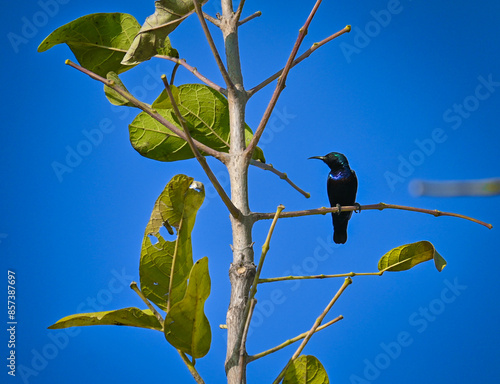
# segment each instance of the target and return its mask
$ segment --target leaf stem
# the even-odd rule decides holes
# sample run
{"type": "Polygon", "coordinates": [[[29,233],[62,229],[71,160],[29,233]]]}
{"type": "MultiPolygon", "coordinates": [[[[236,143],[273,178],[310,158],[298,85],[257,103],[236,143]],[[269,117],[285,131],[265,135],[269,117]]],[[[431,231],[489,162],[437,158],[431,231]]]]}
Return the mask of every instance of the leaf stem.
{"type": "Polygon", "coordinates": [[[184,118],[180,112],[177,104],[173,96],[170,85],[166,76],[167,75],[162,75],[161,77],[175,113],[182,127],[186,137],[186,139],[195,157],[198,161],[207,175],[216,190],[233,217],[237,218],[240,217],[241,213],[236,207],[231,200],[212,171],[207,162],[205,157],[201,155],[192,138],[184,118]]]}
{"type": "Polygon", "coordinates": [[[145,296],[142,292],[138,287],[137,283],[134,280],[130,285],[130,287],[133,291],[137,293],[137,294],[154,314],[162,326],[163,328],[164,321],[163,317],[161,315],[145,296]]]}
{"type": "MultiPolygon", "coordinates": [[[[115,84],[114,82],[104,78],[89,70],[67,59],[64,63],[74,68],[87,75],[93,79],[99,81],[114,90],[120,95],[163,125],[176,135],[181,138],[187,141],[186,134],[162,116],[155,110],[148,105],[138,100],[128,92],[115,84]]],[[[217,151],[206,145],[196,140],[192,140],[198,149],[218,159],[222,162],[225,162],[226,154],[217,151]]]]}
{"type": "Polygon", "coordinates": [[[352,283],[352,279],[349,277],[347,277],[343,284],[335,295],[325,309],[321,314],[316,320],[312,327],[307,333],[305,337],[302,342],[284,368],[272,384],[278,384],[283,378],[288,367],[292,364],[295,359],[297,359],[309,341],[312,336],[316,331],[319,327],[324,318],[348,286],[352,283]]]}
{"type": "MultiPolygon", "coordinates": [[[[476,219],[471,217],[455,213],[445,212],[437,210],[432,210],[420,208],[382,203],[359,206],[341,206],[341,211],[346,212],[344,211],[369,210],[376,210],[393,209],[410,211],[423,213],[432,215],[436,217],[441,216],[446,216],[455,217],[471,221],[484,226],[492,230],[493,225],[476,219]]],[[[338,212],[337,207],[323,207],[321,208],[297,211],[284,212],[280,214],[280,218],[287,218],[314,215],[322,215],[333,212],[338,212]]],[[[253,213],[254,221],[270,219],[274,217],[274,213],[253,213]]]]}
{"type": "MultiPolygon", "coordinates": [[[[288,340],[277,346],[265,351],[259,353],[254,355],[248,356],[247,361],[251,362],[268,355],[278,351],[304,338],[308,335],[309,331],[301,334],[293,338],[288,340]]],[[[320,331],[337,322],[345,318],[341,315],[336,318],[318,327],[315,332],[320,331]]]]}
{"type": "Polygon", "coordinates": [[[221,58],[216,47],[213,39],[209,30],[204,16],[200,5],[197,1],[193,1],[194,6],[199,19],[203,30],[210,47],[213,55],[216,61],[223,78],[228,88],[235,88],[221,58]]]}
{"type": "Polygon", "coordinates": [[[288,178],[287,174],[279,171],[275,168],[274,168],[272,164],[267,164],[257,160],[251,159],[250,164],[255,166],[258,168],[269,171],[275,174],[281,178],[279,179],[285,180],[291,187],[295,189],[305,197],[308,198],[310,197],[310,193],[306,192],[300,188],[288,178]]]}
{"type": "Polygon", "coordinates": [[[322,0],[317,0],[303,27],[299,30],[299,34],[280,77],[272,96],[252,139],[245,151],[246,159],[251,159],[254,151],[261,137],[281,93],[285,87],[287,77],[301,44],[303,41],[308,31],[308,28],[322,0]]]}
{"type": "MultiPolygon", "coordinates": [[[[333,34],[319,42],[315,43],[306,51],[303,54],[293,61],[291,67],[295,66],[305,59],[310,56],[312,52],[334,39],[342,35],[351,31],[351,27],[352,26],[348,25],[341,30],[333,34]]],[[[248,91],[248,96],[249,98],[276,79],[283,73],[284,69],[282,69],[273,75],[259,84],[248,91]]]]}

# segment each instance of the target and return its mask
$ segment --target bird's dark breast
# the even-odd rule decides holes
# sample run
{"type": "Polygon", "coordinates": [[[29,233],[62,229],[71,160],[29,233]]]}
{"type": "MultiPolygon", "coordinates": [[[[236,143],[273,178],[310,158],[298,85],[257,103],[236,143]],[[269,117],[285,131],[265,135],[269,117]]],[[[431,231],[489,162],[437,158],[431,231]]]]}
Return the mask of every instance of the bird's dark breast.
{"type": "Polygon", "coordinates": [[[328,178],[327,185],[328,194],[331,206],[335,206],[339,204],[343,206],[346,205],[353,205],[355,202],[358,183],[356,175],[354,171],[351,171],[348,175],[344,175],[330,174],[328,178]]]}

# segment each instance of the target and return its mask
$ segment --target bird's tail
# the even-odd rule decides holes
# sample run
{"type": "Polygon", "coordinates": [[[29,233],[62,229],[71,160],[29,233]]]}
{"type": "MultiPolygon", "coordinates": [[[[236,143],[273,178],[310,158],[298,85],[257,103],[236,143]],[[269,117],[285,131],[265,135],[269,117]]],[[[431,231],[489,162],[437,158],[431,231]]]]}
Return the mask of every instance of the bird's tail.
{"type": "Polygon", "coordinates": [[[342,244],[346,243],[347,239],[347,221],[346,221],[338,223],[334,222],[334,232],[333,239],[336,244],[342,244]]]}

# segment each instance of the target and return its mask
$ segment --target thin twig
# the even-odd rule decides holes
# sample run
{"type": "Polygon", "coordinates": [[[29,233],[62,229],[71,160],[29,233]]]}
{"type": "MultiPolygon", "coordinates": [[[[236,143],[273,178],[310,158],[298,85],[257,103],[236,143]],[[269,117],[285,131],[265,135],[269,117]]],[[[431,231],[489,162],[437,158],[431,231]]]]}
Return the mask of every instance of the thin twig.
{"type": "Polygon", "coordinates": [[[269,171],[275,174],[280,177],[280,179],[284,180],[288,183],[289,183],[291,187],[295,189],[305,197],[308,198],[310,197],[310,193],[306,192],[300,188],[288,178],[287,174],[279,171],[275,168],[274,168],[272,164],[263,163],[259,161],[252,159],[251,158],[250,163],[250,164],[255,166],[258,168],[269,171]]]}
{"type": "Polygon", "coordinates": [[[203,15],[205,19],[209,21],[216,26],[220,28],[221,22],[220,24],[220,20],[219,20],[204,12],[203,11],[203,15]]]}
{"type": "Polygon", "coordinates": [[[194,6],[204,32],[208,42],[218,66],[224,80],[228,88],[235,88],[230,78],[228,73],[215,45],[214,41],[208,28],[208,26],[202,12],[200,4],[196,1],[193,1],[194,6]]]}
{"type": "Polygon", "coordinates": [[[189,370],[195,380],[197,384],[205,384],[204,380],[202,378],[199,374],[195,367],[193,362],[189,360],[185,353],[178,349],[177,350],[183,361],[189,370]]]}
{"type": "Polygon", "coordinates": [[[309,341],[312,336],[317,330],[324,318],[347,287],[352,283],[352,279],[348,276],[341,287],[332,299],[323,312],[316,320],[314,324],[305,337],[302,342],[293,355],[287,364],[272,384],[278,384],[283,378],[288,367],[292,364],[295,359],[297,359],[309,341]]]}
{"type": "MultiPolygon", "coordinates": [[[[293,280],[317,279],[336,278],[344,277],[367,276],[382,276],[385,270],[377,272],[361,273],[356,273],[352,272],[339,274],[327,275],[323,274],[319,275],[301,276],[287,276],[271,278],[259,279],[258,284],[268,283],[275,282],[293,280]]],[[[394,265],[391,265],[390,268],[394,268],[394,265]]]]}
{"type": "Polygon", "coordinates": [[[163,327],[164,321],[163,317],[161,315],[145,296],[142,292],[138,287],[137,283],[134,280],[130,285],[130,287],[133,291],[137,293],[137,294],[153,313],[163,327]]]}
{"type": "Polygon", "coordinates": [[[240,382],[243,382],[246,353],[246,341],[251,320],[252,315],[257,301],[254,297],[250,302],[250,306],[248,316],[247,316],[242,336],[240,348],[239,364],[240,374],[240,382]]]}
{"type": "Polygon", "coordinates": [[[308,28],[322,0],[317,0],[303,27],[300,29],[299,34],[288,59],[281,75],[277,83],[276,87],[269,103],[257,128],[253,137],[245,151],[245,155],[249,161],[252,157],[253,153],[261,137],[279,97],[285,87],[286,79],[302,42],[308,32],[308,28]]]}
{"type": "MultiPolygon", "coordinates": [[[[432,210],[420,208],[405,206],[391,204],[387,204],[380,202],[382,203],[359,206],[341,206],[340,209],[342,212],[349,211],[355,211],[359,209],[362,211],[367,210],[376,210],[393,209],[417,212],[428,214],[438,217],[439,216],[446,216],[455,217],[471,221],[492,229],[494,225],[464,215],[436,210],[432,210]]],[[[325,206],[321,208],[298,211],[283,212],[280,214],[280,218],[298,217],[312,215],[322,215],[333,212],[338,212],[337,207],[326,208],[325,206]]],[[[256,221],[260,220],[271,219],[274,217],[274,213],[253,213],[254,219],[256,221]]]]}
{"type": "Polygon", "coordinates": [[[165,55],[156,55],[155,57],[171,61],[184,67],[200,80],[210,87],[227,96],[227,90],[207,78],[198,72],[197,68],[193,67],[187,63],[185,59],[181,59],[165,55]]]}
{"type": "Polygon", "coordinates": [[[235,13],[235,18],[237,23],[240,19],[241,15],[245,2],[245,0],[240,0],[238,7],[235,13]]]}
{"type": "MultiPolygon", "coordinates": [[[[114,90],[130,102],[156,120],[161,124],[167,128],[174,134],[187,141],[186,134],[148,105],[138,100],[128,92],[116,85],[113,81],[106,79],[83,67],[66,59],[65,63],[70,66],[89,76],[93,79],[99,81],[114,90]]],[[[194,139],[193,141],[196,147],[200,150],[218,159],[223,162],[225,161],[227,155],[216,150],[194,139]]]]}
{"type": "Polygon", "coordinates": [[[251,318],[250,308],[255,297],[257,290],[258,281],[260,276],[265,258],[270,247],[270,241],[280,213],[282,212],[285,207],[283,205],[279,205],[276,211],[275,216],[272,222],[265,241],[262,247],[262,251],[251,288],[250,291],[249,296],[245,310],[244,317],[246,319],[250,322],[251,318]]]}
{"type": "Polygon", "coordinates": [[[207,162],[205,157],[201,155],[194,143],[184,118],[180,112],[171,90],[168,80],[164,74],[161,77],[175,113],[185,133],[187,141],[195,157],[202,167],[223,201],[226,206],[229,210],[232,216],[236,218],[240,217],[241,213],[235,206],[212,171],[207,162]]]}
{"type": "MultiPolygon", "coordinates": [[[[311,55],[312,52],[334,39],[342,35],[351,31],[351,26],[347,25],[346,27],[330,36],[319,42],[314,44],[306,51],[303,54],[293,61],[291,67],[293,67],[311,55]]],[[[247,93],[249,98],[276,79],[283,73],[284,69],[281,70],[251,89],[247,93]]]]}
{"type": "Polygon", "coordinates": [[[262,13],[261,11],[258,11],[253,14],[249,16],[238,22],[238,26],[240,26],[254,19],[255,18],[259,17],[263,14],[262,13]]]}
{"type": "MultiPolygon", "coordinates": [[[[254,355],[248,356],[247,361],[251,362],[268,355],[278,351],[298,341],[306,337],[309,331],[301,334],[293,338],[288,340],[281,344],[268,350],[259,353],[254,355]]],[[[336,318],[322,325],[316,329],[316,333],[339,321],[345,318],[341,315],[336,318]]]]}

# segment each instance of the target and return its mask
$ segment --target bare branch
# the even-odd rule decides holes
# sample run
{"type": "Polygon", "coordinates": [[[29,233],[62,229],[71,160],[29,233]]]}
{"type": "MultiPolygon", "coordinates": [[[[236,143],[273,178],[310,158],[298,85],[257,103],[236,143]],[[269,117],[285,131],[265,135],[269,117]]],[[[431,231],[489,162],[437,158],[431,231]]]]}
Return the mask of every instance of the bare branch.
{"type": "MultiPolygon", "coordinates": [[[[351,32],[351,26],[347,25],[346,27],[332,35],[317,43],[315,43],[306,51],[303,54],[293,61],[291,67],[293,67],[311,55],[311,53],[332,40],[340,36],[345,33],[351,32]]],[[[248,91],[248,97],[250,97],[276,79],[283,73],[284,69],[280,70],[273,75],[258,85],[248,91]]]]}
{"type": "Polygon", "coordinates": [[[249,16],[238,22],[238,26],[240,26],[254,19],[255,18],[259,17],[263,14],[262,13],[261,11],[258,11],[253,14],[249,16]]]}
{"type": "Polygon", "coordinates": [[[202,167],[223,201],[226,206],[229,210],[232,216],[236,218],[240,217],[241,213],[234,205],[214,174],[208,164],[205,157],[201,155],[194,143],[184,119],[178,108],[177,104],[173,96],[168,80],[165,75],[162,75],[162,79],[175,113],[181,125],[186,136],[187,141],[195,157],[202,167]]]}
{"type": "Polygon", "coordinates": [[[183,361],[189,370],[195,380],[197,384],[205,384],[204,380],[202,378],[197,371],[195,367],[193,362],[189,360],[189,359],[185,353],[178,349],[177,350],[183,361]]]}
{"type": "Polygon", "coordinates": [[[205,19],[209,21],[216,26],[220,28],[220,20],[216,18],[215,18],[208,14],[204,12],[203,11],[203,15],[205,19]]]}
{"type": "Polygon", "coordinates": [[[309,341],[312,336],[317,330],[324,318],[347,287],[352,283],[352,279],[349,277],[345,279],[343,284],[322,313],[316,320],[314,324],[298,348],[285,367],[278,376],[272,384],[278,384],[282,380],[289,365],[293,363],[294,360],[298,358],[298,357],[305,347],[309,341]]]}
{"type": "Polygon", "coordinates": [[[200,4],[196,1],[193,1],[194,6],[199,19],[208,42],[216,61],[220,71],[226,83],[227,87],[233,88],[234,86],[224,65],[216,47],[213,39],[209,30],[205,19],[202,12],[200,4]]]}
{"type": "Polygon", "coordinates": [[[302,42],[308,32],[308,28],[322,0],[317,0],[303,27],[300,29],[299,34],[281,75],[278,81],[274,92],[268,105],[251,141],[245,151],[246,159],[251,159],[254,151],[261,137],[279,97],[285,87],[286,79],[302,42]]]}
{"type": "Polygon", "coordinates": [[[155,57],[171,61],[184,67],[200,80],[210,87],[227,96],[227,90],[207,78],[197,71],[197,68],[193,67],[187,63],[184,59],[181,59],[169,56],[163,55],[156,55],[155,57]]]}
{"type": "MultiPolygon", "coordinates": [[[[337,278],[344,277],[367,276],[381,276],[386,271],[384,270],[378,272],[358,273],[351,272],[347,273],[340,274],[326,275],[322,274],[320,275],[298,276],[288,276],[271,278],[259,279],[258,282],[259,284],[283,281],[296,280],[314,279],[337,278]]],[[[392,264],[390,267],[391,268],[395,267],[392,264]]]]}
{"type": "Polygon", "coordinates": [[[235,13],[235,18],[237,23],[240,19],[241,15],[245,2],[245,0],[240,0],[239,5],[235,13]]]}
{"type": "MultiPolygon", "coordinates": [[[[99,81],[114,90],[127,100],[159,122],[166,127],[173,133],[179,137],[187,141],[186,134],[173,124],[162,116],[148,105],[138,100],[122,88],[116,85],[113,81],[106,79],[87,69],[67,59],[64,63],[74,68],[87,75],[93,79],[99,81]]],[[[200,150],[218,159],[222,162],[226,162],[227,154],[217,151],[210,147],[196,140],[193,141],[196,147],[200,150]]]]}
{"type": "MultiPolygon", "coordinates": [[[[247,362],[251,362],[275,352],[276,352],[300,340],[305,338],[309,332],[305,332],[301,334],[291,339],[290,339],[279,345],[270,349],[248,357],[247,362]]],[[[322,325],[316,329],[316,332],[320,331],[337,322],[345,318],[341,315],[336,318],[322,325]]]]}
{"type": "MultiPolygon", "coordinates": [[[[341,206],[340,210],[344,212],[346,211],[367,210],[376,210],[393,209],[417,212],[428,214],[438,217],[439,216],[448,216],[455,217],[471,221],[479,224],[491,229],[493,228],[492,224],[487,223],[464,215],[436,210],[432,210],[398,205],[390,204],[381,203],[377,204],[358,206],[341,206]]],[[[280,214],[280,218],[286,218],[313,215],[322,215],[333,212],[338,212],[338,208],[334,207],[329,208],[323,207],[321,208],[299,211],[283,212],[280,214]]],[[[255,221],[260,220],[270,219],[274,217],[274,213],[253,213],[255,221]]]]}
{"type": "Polygon", "coordinates": [[[289,179],[286,173],[283,173],[274,168],[272,164],[268,164],[252,159],[251,158],[250,163],[250,164],[255,166],[258,168],[269,171],[275,174],[280,177],[280,179],[284,180],[305,197],[308,198],[310,197],[310,193],[306,192],[300,188],[294,183],[289,179]]]}

